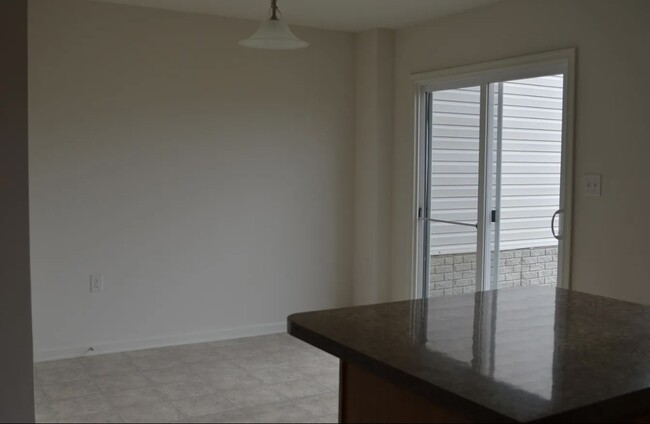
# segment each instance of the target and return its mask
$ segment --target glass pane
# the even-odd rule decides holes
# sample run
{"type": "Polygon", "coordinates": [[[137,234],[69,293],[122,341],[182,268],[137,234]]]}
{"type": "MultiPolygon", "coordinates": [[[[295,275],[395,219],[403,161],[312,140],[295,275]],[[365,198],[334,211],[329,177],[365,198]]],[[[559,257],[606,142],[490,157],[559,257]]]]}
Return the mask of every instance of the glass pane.
{"type": "Polygon", "coordinates": [[[429,233],[429,250],[430,260],[428,290],[429,296],[441,296],[474,292],[476,288],[477,244],[477,231],[475,225],[477,221],[479,157],[480,110],[480,87],[469,87],[457,89],[432,92],[431,117],[431,151],[430,198],[429,217],[443,222],[432,222],[428,223],[429,233]]]}
{"type": "Polygon", "coordinates": [[[551,233],[551,220],[555,211],[559,209],[562,143],[563,75],[552,75],[541,77],[510,81],[492,85],[494,92],[494,130],[491,134],[495,148],[493,161],[498,164],[499,157],[496,145],[501,144],[501,174],[497,173],[495,168],[493,193],[499,222],[493,224],[493,238],[499,241],[498,252],[492,251],[492,259],[498,263],[498,276],[492,273],[491,287],[496,288],[538,285],[557,285],[558,242],[551,233]],[[502,96],[498,96],[500,86],[503,91],[502,96]],[[502,134],[502,139],[498,140],[498,134],[502,134]],[[499,98],[502,102],[499,108],[499,98]]]}

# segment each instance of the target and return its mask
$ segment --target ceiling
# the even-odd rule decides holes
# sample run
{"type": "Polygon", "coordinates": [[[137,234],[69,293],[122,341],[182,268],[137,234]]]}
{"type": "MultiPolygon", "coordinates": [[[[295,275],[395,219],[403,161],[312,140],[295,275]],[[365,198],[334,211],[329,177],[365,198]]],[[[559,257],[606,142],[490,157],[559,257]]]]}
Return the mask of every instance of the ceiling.
{"type": "MultiPolygon", "coordinates": [[[[496,2],[502,0],[278,0],[278,5],[289,23],[314,27],[350,31],[361,31],[374,28],[401,28],[496,2]]],[[[198,13],[212,14],[221,16],[260,20],[265,18],[270,5],[269,0],[93,0],[99,1],[198,13]]]]}

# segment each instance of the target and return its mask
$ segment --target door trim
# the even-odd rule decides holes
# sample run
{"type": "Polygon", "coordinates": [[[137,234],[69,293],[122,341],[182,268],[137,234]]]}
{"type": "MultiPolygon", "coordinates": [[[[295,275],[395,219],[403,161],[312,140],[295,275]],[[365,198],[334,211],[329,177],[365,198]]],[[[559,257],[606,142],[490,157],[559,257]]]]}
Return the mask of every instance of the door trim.
{"type": "Polygon", "coordinates": [[[426,156],[425,147],[425,92],[450,89],[471,85],[479,85],[510,80],[547,75],[551,73],[561,73],[565,74],[564,81],[562,152],[562,167],[560,195],[560,207],[563,211],[560,229],[563,239],[558,248],[558,287],[571,289],[571,267],[573,207],[574,156],[575,82],[576,48],[565,49],[468,65],[413,74],[411,78],[414,84],[415,136],[414,143],[413,202],[411,206],[412,228],[412,243],[411,298],[420,298],[424,292],[423,279],[425,270],[419,258],[423,253],[424,241],[419,227],[418,212],[425,188],[420,177],[426,156]]]}
{"type": "Polygon", "coordinates": [[[477,243],[476,254],[477,256],[476,279],[475,283],[477,291],[481,290],[485,290],[485,277],[490,274],[491,254],[489,239],[489,230],[486,226],[487,218],[491,207],[487,207],[487,188],[492,186],[491,177],[491,161],[487,160],[491,150],[491,127],[492,121],[489,117],[491,113],[491,108],[488,101],[491,97],[489,91],[490,84],[482,83],[480,87],[480,121],[487,124],[480,126],[479,144],[478,198],[477,223],[477,243]],[[481,144],[480,140],[487,141],[481,144]]]}

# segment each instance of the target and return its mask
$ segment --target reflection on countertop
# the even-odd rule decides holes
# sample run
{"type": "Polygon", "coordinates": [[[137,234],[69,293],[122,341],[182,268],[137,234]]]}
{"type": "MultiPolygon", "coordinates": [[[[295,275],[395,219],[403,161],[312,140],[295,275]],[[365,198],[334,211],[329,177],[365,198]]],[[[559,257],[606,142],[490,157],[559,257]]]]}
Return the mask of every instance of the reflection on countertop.
{"type": "Polygon", "coordinates": [[[620,402],[634,402],[633,395],[650,390],[650,307],[551,287],[527,287],[483,292],[466,295],[382,304],[292,315],[289,319],[290,333],[343,359],[370,369],[387,378],[429,395],[442,391],[469,401],[506,419],[528,421],[547,418],[585,407],[634,407],[620,402]]]}

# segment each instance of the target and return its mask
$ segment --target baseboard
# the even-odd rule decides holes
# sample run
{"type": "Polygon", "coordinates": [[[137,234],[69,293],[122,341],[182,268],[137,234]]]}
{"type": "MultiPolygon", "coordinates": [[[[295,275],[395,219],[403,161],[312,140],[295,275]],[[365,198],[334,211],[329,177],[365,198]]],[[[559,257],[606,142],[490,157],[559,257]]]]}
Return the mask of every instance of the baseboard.
{"type": "Polygon", "coordinates": [[[122,352],[153,348],[167,347],[187,344],[208,342],[280,333],[286,331],[286,322],[273,323],[239,327],[214,331],[209,331],[158,338],[93,344],[94,351],[89,351],[90,346],[81,346],[66,348],[44,349],[34,349],[34,362],[39,362],[88,356],[102,354],[122,352]]]}

